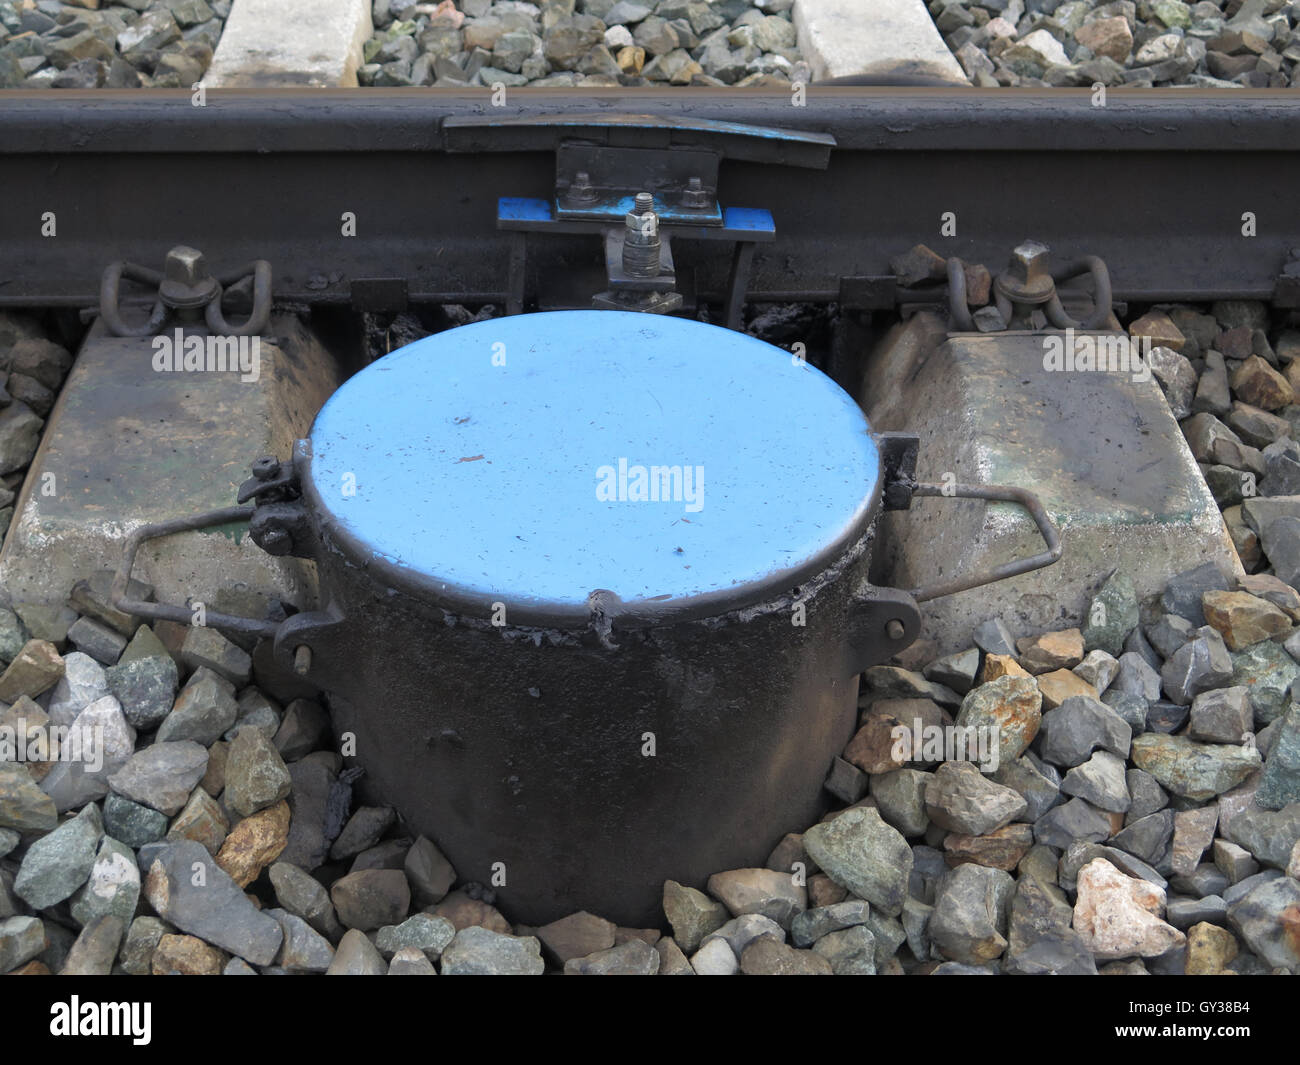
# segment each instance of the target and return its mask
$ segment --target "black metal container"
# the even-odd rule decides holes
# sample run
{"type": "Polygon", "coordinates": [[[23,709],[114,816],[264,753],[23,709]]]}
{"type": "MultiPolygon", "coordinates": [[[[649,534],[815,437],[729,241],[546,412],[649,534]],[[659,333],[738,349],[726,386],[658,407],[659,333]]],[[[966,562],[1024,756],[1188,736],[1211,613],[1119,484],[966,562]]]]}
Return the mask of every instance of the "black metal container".
{"type": "Polygon", "coordinates": [[[855,729],[859,673],[909,645],[921,627],[915,593],[872,587],[867,578],[877,512],[934,490],[913,481],[915,438],[877,440],[854,402],[825,376],[789,353],[739,333],[673,318],[604,311],[513,316],[442,333],[395,352],[352,377],[329,401],[289,462],[261,459],[239,495],[257,506],[141,529],[129,545],[114,595],[119,604],[155,616],[184,616],[181,608],[131,603],[123,597],[136,545],[146,538],[244,514],[264,550],[314,559],[326,607],[270,625],[208,614],[208,624],[274,635],[275,655],[325,690],[341,748],[364,767],[367,795],[390,803],[446,853],[462,880],[488,884],[512,919],[538,925],[584,908],[627,926],[658,925],[664,879],[699,885],[714,871],[761,865],[783,834],[814,824],[826,807],[822,781],[855,729]],[[695,496],[657,466],[658,499],[630,489],[638,464],[664,456],[695,472],[695,496]]]}

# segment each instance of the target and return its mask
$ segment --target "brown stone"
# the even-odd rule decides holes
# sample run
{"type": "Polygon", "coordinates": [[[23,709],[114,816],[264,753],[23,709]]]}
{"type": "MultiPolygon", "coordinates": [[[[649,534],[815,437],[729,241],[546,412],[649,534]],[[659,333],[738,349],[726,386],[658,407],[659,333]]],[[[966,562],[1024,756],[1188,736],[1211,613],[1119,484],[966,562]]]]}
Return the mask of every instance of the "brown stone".
{"type": "Polygon", "coordinates": [[[659,929],[651,928],[638,928],[616,927],[614,935],[614,945],[618,946],[632,939],[638,939],[654,947],[664,935],[659,929]]]}
{"type": "Polygon", "coordinates": [[[1221,332],[1214,344],[1214,348],[1224,355],[1225,359],[1244,360],[1254,353],[1252,343],[1252,330],[1247,324],[1221,332]]]}
{"type": "Polygon", "coordinates": [[[1033,844],[1033,826],[1028,824],[1010,824],[982,836],[974,836],[951,833],[945,837],[943,843],[945,861],[951,868],[967,862],[1006,871],[1013,871],[1033,844]]]}
{"type": "Polygon", "coordinates": [[[216,858],[217,865],[227,873],[239,886],[244,887],[253,882],[265,868],[277,859],[287,846],[290,821],[290,809],[286,800],[281,801],[237,822],[227,836],[216,858]]]}
{"type": "Polygon", "coordinates": [[[868,774],[891,772],[906,764],[906,759],[895,759],[896,742],[893,730],[903,724],[897,717],[873,709],[863,715],[862,726],[850,741],[843,753],[843,758],[868,774]]]}
{"type": "Polygon", "coordinates": [[[970,264],[963,262],[963,271],[966,285],[967,305],[973,307],[982,307],[989,303],[991,292],[991,275],[987,268],[980,264],[970,264]]]}
{"type": "Polygon", "coordinates": [[[993,727],[997,728],[999,759],[1006,761],[1019,757],[1034,739],[1041,724],[1042,695],[1036,682],[1031,677],[1009,675],[981,685],[966,694],[956,718],[956,725],[993,727]]]}
{"type": "Polygon", "coordinates": [[[1084,653],[1084,641],[1079,629],[1073,628],[1017,639],[1017,647],[1020,663],[1030,674],[1035,675],[1059,669],[1071,669],[1082,661],[1084,653]]]}
{"type": "Polygon", "coordinates": [[[552,959],[561,966],[572,958],[581,958],[598,951],[609,949],[615,946],[615,925],[611,922],[585,911],[581,911],[535,929],[533,933],[540,941],[552,959]]]}
{"type": "Polygon", "coordinates": [[[1239,948],[1235,938],[1228,930],[1203,921],[1191,927],[1187,933],[1185,975],[1217,975],[1237,956],[1239,948]]]}
{"type": "MultiPolygon", "coordinates": [[[[1240,504],[1223,509],[1223,518],[1228,532],[1244,568],[1249,571],[1262,561],[1262,553],[1258,535],[1245,521],[1240,504]]],[[[1247,587],[1242,590],[1250,591],[1254,594],[1261,594],[1247,587]]]]}
{"type": "Polygon", "coordinates": [[[1079,27],[1074,34],[1075,40],[1092,51],[1094,55],[1107,57],[1122,65],[1130,54],[1133,43],[1133,36],[1126,19],[1120,16],[1093,19],[1079,27]]]}
{"type": "Polygon", "coordinates": [[[1234,395],[1243,402],[1267,411],[1276,411],[1295,402],[1296,392],[1288,380],[1257,355],[1252,355],[1246,359],[1232,376],[1230,383],[1234,395]]]}
{"type": "Polygon", "coordinates": [[[195,789],[185,807],[174,819],[167,833],[167,840],[190,839],[200,843],[213,855],[218,857],[229,831],[229,822],[221,807],[200,785],[195,789]]]}
{"type": "Polygon", "coordinates": [[[847,889],[831,880],[826,874],[820,873],[809,877],[807,884],[810,908],[829,906],[845,900],[848,894],[847,889]]]}
{"type": "Polygon", "coordinates": [[[1035,678],[1042,696],[1042,710],[1046,711],[1057,708],[1068,698],[1081,695],[1097,698],[1098,694],[1095,687],[1068,669],[1059,669],[1052,672],[1041,674],[1035,678]]]}
{"type": "Polygon", "coordinates": [[[1203,609],[1207,622],[1222,634],[1229,650],[1236,652],[1290,631],[1292,624],[1287,614],[1269,602],[1246,592],[1214,590],[1204,593],[1202,600],[1203,609]]]}
{"type": "Polygon", "coordinates": [[[811,950],[799,950],[782,943],[772,935],[763,935],[752,941],[745,949],[741,957],[741,971],[747,975],[832,975],[831,965],[825,958],[811,950]]]}
{"type": "Polygon", "coordinates": [[[633,76],[639,75],[646,62],[646,53],[644,48],[633,45],[628,45],[620,49],[616,57],[616,61],[621,71],[625,74],[633,76]]]}
{"type": "Polygon", "coordinates": [[[918,244],[902,255],[890,260],[890,266],[902,287],[911,287],[928,280],[946,280],[947,268],[947,260],[923,244],[918,244]]]}
{"type": "Polygon", "coordinates": [[[153,952],[151,965],[153,975],[220,975],[227,959],[225,954],[202,940],[188,935],[168,934],[162,936],[153,952]]]}
{"type": "Polygon", "coordinates": [[[9,972],[4,975],[16,975],[25,976],[40,975],[44,976],[53,975],[51,971],[46,964],[38,960],[31,960],[22,966],[9,972]]]}
{"type": "Polygon", "coordinates": [[[25,695],[34,698],[53,687],[64,674],[64,663],[55,646],[47,641],[34,639],[28,641],[0,676],[0,702],[12,704],[25,695]]]}
{"type": "Polygon", "coordinates": [[[1202,856],[1213,841],[1218,817],[1218,806],[1213,804],[1190,810],[1176,812],[1174,816],[1174,830],[1172,842],[1171,865],[1174,875],[1189,876],[1201,862],[1202,856]]]}
{"type": "Polygon", "coordinates": [[[455,891],[446,896],[431,912],[435,915],[444,917],[451,921],[458,931],[471,926],[478,926],[503,935],[511,935],[511,926],[501,913],[492,906],[480,900],[473,899],[461,891],[455,891]]]}
{"type": "Polygon", "coordinates": [[[207,768],[204,776],[200,782],[200,786],[213,798],[218,798],[225,789],[225,778],[230,746],[228,742],[219,740],[209,747],[209,758],[207,768]]]}
{"type": "Polygon", "coordinates": [[[1031,676],[1013,657],[994,654],[986,654],[980,676],[980,684],[987,683],[1005,676],[1031,676]]]}
{"type": "Polygon", "coordinates": [[[1186,338],[1166,313],[1158,310],[1152,310],[1135,321],[1129,327],[1129,335],[1135,339],[1150,337],[1151,347],[1166,347],[1178,352],[1182,351],[1186,343],[1186,338]]]}
{"type": "Polygon", "coordinates": [[[1274,575],[1268,574],[1243,575],[1237,579],[1237,587],[1239,591],[1245,592],[1264,600],[1285,613],[1294,621],[1300,621],[1300,593],[1274,575]]]}
{"type": "Polygon", "coordinates": [[[1083,866],[1078,873],[1077,894],[1072,923],[1084,944],[1099,961],[1133,957],[1155,957],[1186,943],[1185,935],[1161,919],[1166,900],[1164,890],[1153,883],[1125,875],[1103,858],[1097,858],[1083,866]]]}

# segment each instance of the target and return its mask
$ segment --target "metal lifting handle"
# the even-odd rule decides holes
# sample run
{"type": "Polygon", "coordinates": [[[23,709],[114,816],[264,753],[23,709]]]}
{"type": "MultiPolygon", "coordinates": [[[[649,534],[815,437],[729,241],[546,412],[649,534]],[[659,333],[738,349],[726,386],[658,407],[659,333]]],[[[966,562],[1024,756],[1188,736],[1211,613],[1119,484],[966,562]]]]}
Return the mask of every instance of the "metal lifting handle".
{"type": "MultiPolygon", "coordinates": [[[[127,591],[137,551],[144,541],[183,532],[195,531],[204,527],[251,519],[255,508],[250,506],[238,506],[219,509],[191,516],[143,525],[135,529],[126,539],[122,560],[112,582],[110,596],[114,607],[127,613],[153,620],[164,620],[186,625],[193,625],[193,611],[185,606],[145,602],[129,598],[127,591]]],[[[260,637],[274,637],[279,627],[279,623],[208,611],[205,615],[205,626],[260,637]]]]}
{"type": "Polygon", "coordinates": [[[919,603],[982,586],[1049,566],[1060,559],[1062,551],[1059,531],[1034,493],[1014,486],[917,483],[911,493],[918,496],[969,498],[1018,503],[1030,513],[1048,549],[1036,555],[1000,565],[986,572],[912,589],[910,594],[915,602],[919,603]]]}

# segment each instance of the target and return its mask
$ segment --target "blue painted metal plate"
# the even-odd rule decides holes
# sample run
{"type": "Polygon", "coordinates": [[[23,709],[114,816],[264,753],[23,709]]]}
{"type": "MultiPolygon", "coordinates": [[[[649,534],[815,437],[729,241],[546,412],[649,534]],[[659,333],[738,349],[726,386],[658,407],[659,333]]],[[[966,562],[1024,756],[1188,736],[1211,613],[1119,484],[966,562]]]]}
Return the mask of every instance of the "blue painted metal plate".
{"type": "Polygon", "coordinates": [[[322,408],[311,431],[308,494],[350,555],[461,609],[488,617],[493,603],[504,603],[511,623],[584,619],[592,590],[611,590],[634,610],[666,616],[741,605],[784,591],[827,566],[866,529],[878,490],[879,457],[866,420],[854,401],[823,373],[779,348],[733,331],[683,319],[612,311],[565,311],[500,318],[446,331],[392,352],[349,379],[322,408]]]}

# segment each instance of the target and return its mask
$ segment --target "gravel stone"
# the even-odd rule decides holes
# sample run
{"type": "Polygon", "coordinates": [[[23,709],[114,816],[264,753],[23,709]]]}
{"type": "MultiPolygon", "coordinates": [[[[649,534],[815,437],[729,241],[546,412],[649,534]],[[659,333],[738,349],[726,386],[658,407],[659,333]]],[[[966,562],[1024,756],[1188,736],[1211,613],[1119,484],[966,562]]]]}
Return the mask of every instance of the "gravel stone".
{"type": "Polygon", "coordinates": [[[1300,941],[1296,934],[1296,914],[1300,912],[1300,883],[1283,875],[1260,884],[1236,902],[1229,902],[1227,919],[1253,953],[1271,966],[1296,972],[1300,967],[1300,941]]]}
{"type": "Polygon", "coordinates": [[[1034,823],[1035,842],[1065,850],[1074,841],[1099,842],[1106,840],[1111,835],[1111,825],[1107,816],[1081,798],[1074,798],[1050,810],[1034,823]]]}
{"type": "Polygon", "coordinates": [[[178,680],[178,670],[175,662],[168,656],[151,656],[121,661],[105,671],[107,689],[117,698],[129,723],[138,730],[145,731],[155,730],[172,709],[178,680]]]}
{"type": "Polygon", "coordinates": [[[1201,744],[1187,738],[1149,733],[1134,739],[1132,757],[1136,766],[1149,772],[1165,788],[1176,795],[1196,801],[1210,799],[1242,782],[1262,764],[1257,750],[1224,745],[1201,744]]]}
{"type": "Polygon", "coordinates": [[[1096,973],[1096,965],[1091,952],[1071,926],[1072,911],[1059,891],[1032,876],[1022,876],[1016,884],[1010,904],[1004,972],[1020,975],[1092,975],[1096,973]]]}
{"type": "Polygon", "coordinates": [[[56,725],[71,725],[79,713],[92,703],[109,694],[104,668],[94,659],[82,652],[72,652],[63,658],[64,671],[50,694],[47,710],[51,722],[56,725]]]}
{"type": "Polygon", "coordinates": [[[1211,629],[1202,628],[1198,637],[1181,646],[1165,664],[1160,673],[1163,691],[1172,702],[1181,705],[1189,705],[1197,695],[1214,688],[1227,685],[1233,678],[1233,663],[1220,637],[1211,629]]]}
{"type": "Polygon", "coordinates": [[[1016,791],[1026,802],[1025,820],[1035,822],[1060,801],[1060,776],[1053,767],[1036,763],[1030,755],[1011,762],[1003,762],[990,777],[992,781],[1016,791]]]}
{"type": "Polygon", "coordinates": [[[135,849],[164,838],[168,829],[168,817],[164,814],[111,792],[104,798],[103,813],[106,834],[135,849]]]}
{"type": "Polygon", "coordinates": [[[81,617],[68,628],[68,640],[76,648],[105,665],[112,665],[116,663],[126,646],[127,641],[123,636],[108,626],[88,617],[81,617]]]}
{"type": "Polygon", "coordinates": [[[652,976],[658,974],[660,963],[660,956],[653,946],[635,938],[615,946],[597,951],[580,958],[572,958],[563,965],[565,975],[631,975],[652,976]]]}
{"type": "Polygon", "coordinates": [[[278,923],[271,917],[257,910],[239,887],[216,863],[201,844],[185,840],[160,846],[151,862],[145,882],[145,896],[157,914],[180,930],[245,959],[255,965],[271,965],[280,951],[283,935],[278,923]],[[194,883],[200,871],[202,883],[194,883]]]}
{"type": "Polygon", "coordinates": [[[175,815],[181,810],[206,770],[208,758],[207,751],[197,743],[185,740],[177,742],[157,742],[136,752],[123,768],[109,778],[109,784],[117,794],[170,816],[175,815]]]}
{"type": "Polygon", "coordinates": [[[1119,813],[1127,811],[1130,801],[1125,778],[1125,767],[1124,760],[1105,750],[1095,752],[1088,761],[1071,769],[1065,774],[1061,788],[1064,793],[1084,799],[1094,806],[1105,811],[1119,813]]]}
{"type": "Polygon", "coordinates": [[[326,975],[386,975],[388,968],[381,955],[362,931],[350,928],[340,939],[332,961],[326,971],[326,975]]]}
{"type": "Polygon", "coordinates": [[[397,870],[369,869],[349,874],[336,881],[330,889],[330,896],[340,921],[344,926],[365,931],[399,923],[406,917],[410,904],[410,891],[404,873],[397,870]]]}
{"type": "Polygon", "coordinates": [[[317,703],[304,699],[296,699],[287,706],[281,726],[274,738],[274,745],[286,763],[295,762],[323,745],[329,734],[329,716],[317,703]]]}
{"type": "Polygon", "coordinates": [[[890,916],[897,916],[901,911],[912,866],[912,852],[901,835],[882,820],[876,809],[856,808],[844,812],[833,820],[812,827],[804,833],[804,843],[810,857],[835,881],[890,916]]]}
{"type": "Polygon", "coordinates": [[[965,762],[944,762],[932,776],[926,787],[925,796],[926,812],[932,822],[951,831],[967,835],[980,836],[1002,827],[1026,812],[1028,804],[1016,791],[986,779],[972,764],[965,762]]]}
{"type": "Polygon", "coordinates": [[[442,955],[442,975],[542,975],[545,967],[541,957],[539,941],[534,937],[515,937],[496,933],[476,926],[460,930],[442,955]]]}
{"type": "Polygon", "coordinates": [[[230,745],[226,766],[224,802],[239,817],[247,817],[286,798],[290,794],[292,778],[280,755],[262,729],[246,726],[238,729],[230,745]]]}
{"type": "Polygon", "coordinates": [[[928,934],[934,946],[943,957],[968,964],[980,964],[1001,956],[1008,943],[1003,933],[1007,930],[1008,912],[1016,881],[1006,872],[972,864],[963,864],[944,876],[937,887],[935,906],[928,924],[928,934]]]}
{"type": "Polygon", "coordinates": [[[1131,727],[1108,706],[1096,699],[1082,696],[1068,699],[1058,708],[1042,716],[1040,747],[1043,759],[1057,766],[1072,767],[1087,761],[1094,749],[1101,748],[1122,758],[1128,756],[1132,737],[1131,727]]]}
{"type": "Polygon", "coordinates": [[[171,711],[158,728],[155,739],[159,743],[189,740],[207,747],[216,742],[237,721],[238,709],[228,681],[202,666],[180,692],[171,711]]]}
{"type": "Polygon", "coordinates": [[[41,787],[54,801],[59,812],[77,808],[108,795],[110,777],[126,765],[132,757],[137,733],[127,724],[117,700],[109,694],[81,710],[73,723],[70,736],[65,742],[67,749],[60,751],[60,759],[41,782],[41,787]],[[74,745],[80,743],[81,751],[76,751],[74,745]]]}
{"type": "Polygon", "coordinates": [[[675,939],[682,950],[689,954],[695,952],[708,934],[722,927],[729,919],[728,909],[721,903],[715,901],[696,889],[669,880],[664,883],[663,908],[675,939]]]}
{"type": "MultiPolygon", "coordinates": [[[[955,722],[958,727],[997,730],[997,756],[999,760],[1018,758],[1038,733],[1041,721],[1042,695],[1036,683],[1029,677],[1004,676],[971,690],[963,699],[955,722]]],[[[1069,654],[1057,655],[1054,661],[1067,661],[1073,656],[1069,654]]],[[[1039,651],[1039,659],[1044,659],[1047,652],[1039,651]]]]}
{"type": "Polygon", "coordinates": [[[185,806],[174,820],[166,834],[168,840],[186,839],[201,843],[211,855],[218,856],[229,832],[229,821],[222,807],[200,786],[195,788],[185,806]]]}
{"type": "Polygon", "coordinates": [[[1073,924],[1084,944],[1101,961],[1135,956],[1152,958],[1185,944],[1185,935],[1161,919],[1165,904],[1165,891],[1153,884],[1127,876],[1104,859],[1095,859],[1080,870],[1078,880],[1078,897],[1074,909],[1073,924]]]}
{"type": "Polygon", "coordinates": [[[76,816],[31,844],[23,858],[14,882],[14,893],[34,909],[40,910],[67,899],[88,880],[95,863],[103,835],[103,824],[99,808],[91,803],[76,816]]]}
{"type": "Polygon", "coordinates": [[[1114,846],[1152,865],[1159,865],[1170,853],[1175,827],[1175,815],[1173,810],[1163,809],[1137,819],[1128,824],[1110,840],[1114,846]]]}
{"type": "Polygon", "coordinates": [[[414,915],[398,925],[381,927],[375,937],[375,945],[382,955],[390,959],[403,949],[418,949],[429,961],[437,961],[442,953],[455,937],[456,930],[453,924],[445,918],[422,913],[414,915]]]}

